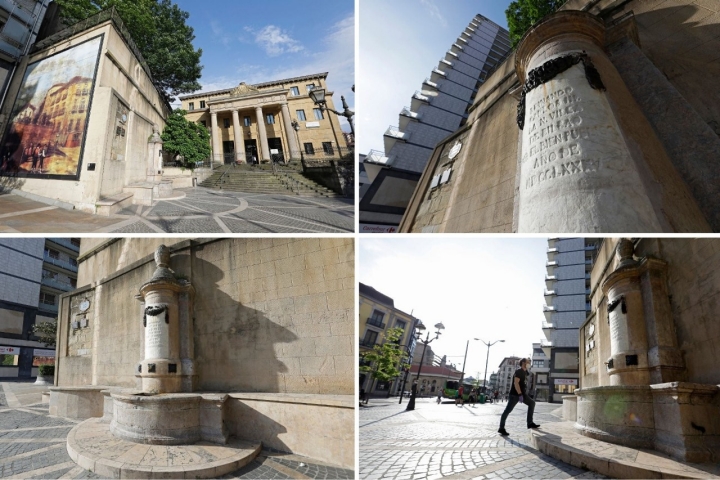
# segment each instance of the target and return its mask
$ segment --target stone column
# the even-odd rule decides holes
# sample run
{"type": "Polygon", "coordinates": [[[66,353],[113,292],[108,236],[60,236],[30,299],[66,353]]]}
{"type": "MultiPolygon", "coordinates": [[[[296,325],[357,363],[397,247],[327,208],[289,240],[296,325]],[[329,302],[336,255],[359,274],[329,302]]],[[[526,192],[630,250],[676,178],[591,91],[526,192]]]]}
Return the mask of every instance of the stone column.
{"type": "MultiPolygon", "coordinates": [[[[518,232],[663,232],[659,212],[654,209],[642,180],[651,183],[641,165],[644,160],[635,148],[632,155],[620,128],[617,113],[609,100],[613,91],[625,94],[627,87],[604,51],[605,27],[602,21],[585,12],[563,11],[548,17],[529,31],[519,45],[516,55],[516,72],[524,86],[518,112],[518,124],[522,131],[522,149],[520,165],[518,232]]],[[[635,103],[623,106],[624,121],[648,123],[635,103]]]]}
{"type": "Polygon", "coordinates": [[[158,125],[153,125],[153,133],[148,141],[148,155],[147,164],[146,181],[153,182],[161,180],[162,176],[162,152],[161,152],[163,143],[159,131],[158,125]]]}
{"type": "Polygon", "coordinates": [[[682,356],[677,344],[671,310],[668,298],[666,273],[667,265],[664,261],[650,257],[637,261],[633,259],[633,245],[628,239],[621,239],[618,243],[616,253],[619,265],[608,277],[602,286],[608,302],[607,307],[610,336],[611,357],[606,362],[611,385],[645,385],[682,380],[685,371],[682,356]]]}
{"type": "Polygon", "coordinates": [[[221,144],[219,136],[220,132],[219,131],[217,119],[217,112],[211,112],[211,133],[213,156],[213,163],[218,163],[222,164],[223,160],[221,148],[221,144]]]}
{"type": "Polygon", "coordinates": [[[245,152],[244,141],[241,126],[240,128],[239,114],[238,110],[232,110],[233,128],[234,133],[235,149],[235,158],[237,163],[246,163],[245,156],[245,152]]]}
{"type": "Polygon", "coordinates": [[[144,341],[143,358],[137,367],[137,374],[141,379],[143,392],[148,394],[177,393],[192,387],[195,372],[192,360],[191,344],[186,338],[193,336],[189,319],[190,312],[185,310],[191,307],[194,290],[188,282],[177,279],[169,267],[170,259],[170,251],[162,244],[155,253],[155,260],[157,267],[151,279],[141,287],[138,299],[144,303],[143,328],[144,341]]]}
{"type": "Polygon", "coordinates": [[[255,108],[259,133],[259,137],[261,150],[260,155],[261,153],[260,161],[270,161],[270,151],[267,139],[267,135],[265,125],[265,120],[263,115],[262,106],[256,106],[255,108]]]}
{"type": "Polygon", "coordinates": [[[282,103],[281,106],[282,117],[285,130],[288,141],[290,153],[290,158],[295,159],[300,158],[300,153],[298,144],[295,136],[295,132],[292,126],[292,122],[290,114],[287,103],[282,103]]]}

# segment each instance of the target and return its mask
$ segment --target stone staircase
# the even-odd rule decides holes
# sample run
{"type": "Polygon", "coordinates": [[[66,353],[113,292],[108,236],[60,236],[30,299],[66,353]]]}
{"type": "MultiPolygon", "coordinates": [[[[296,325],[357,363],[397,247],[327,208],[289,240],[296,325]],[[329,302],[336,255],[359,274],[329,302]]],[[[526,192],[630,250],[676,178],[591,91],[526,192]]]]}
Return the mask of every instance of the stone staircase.
{"type": "Polygon", "coordinates": [[[239,165],[235,166],[223,166],[216,169],[210,177],[200,183],[201,186],[214,189],[246,193],[280,194],[313,197],[336,197],[341,196],[329,189],[303,176],[301,172],[292,166],[288,167],[282,166],[276,166],[276,173],[273,172],[271,165],[239,165]]]}

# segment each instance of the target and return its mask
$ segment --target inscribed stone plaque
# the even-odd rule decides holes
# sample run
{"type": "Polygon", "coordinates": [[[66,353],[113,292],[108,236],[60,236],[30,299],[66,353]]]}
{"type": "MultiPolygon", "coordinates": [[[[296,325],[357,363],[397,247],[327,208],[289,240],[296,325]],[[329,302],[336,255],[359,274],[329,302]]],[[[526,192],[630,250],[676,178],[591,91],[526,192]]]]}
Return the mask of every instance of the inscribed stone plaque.
{"type": "Polygon", "coordinates": [[[628,338],[627,315],[622,313],[622,309],[619,306],[609,313],[609,318],[611,338],[611,355],[615,355],[629,349],[628,338]]]}
{"type": "Polygon", "coordinates": [[[165,312],[155,316],[147,316],[147,326],[145,329],[145,359],[162,358],[169,358],[169,325],[165,323],[165,312]]]}

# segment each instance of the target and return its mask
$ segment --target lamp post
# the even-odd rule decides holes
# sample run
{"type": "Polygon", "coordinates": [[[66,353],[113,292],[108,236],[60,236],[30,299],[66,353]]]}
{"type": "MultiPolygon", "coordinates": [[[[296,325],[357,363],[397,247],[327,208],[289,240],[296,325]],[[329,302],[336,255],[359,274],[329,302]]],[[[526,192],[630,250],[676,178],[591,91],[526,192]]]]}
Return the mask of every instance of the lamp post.
{"type": "Polygon", "coordinates": [[[295,132],[296,138],[300,152],[301,156],[301,162],[304,168],[304,153],[303,150],[305,149],[300,146],[299,137],[299,132],[298,134],[300,127],[299,122],[295,119],[293,119],[291,123],[292,127],[295,132]]]}
{"type": "MultiPolygon", "coordinates": [[[[321,88],[314,88],[308,93],[313,102],[320,107],[321,111],[327,110],[337,115],[346,117],[350,126],[353,137],[354,135],[354,126],[352,120],[354,113],[349,109],[343,95],[341,96],[344,112],[339,112],[327,107],[327,101],[325,98],[325,89],[321,88]]],[[[342,158],[342,153],[336,132],[332,121],[329,121],[339,150],[339,157],[342,158]]]]}
{"type": "MultiPolygon", "coordinates": [[[[445,328],[441,322],[435,325],[436,330],[434,338],[430,339],[430,332],[428,331],[426,335],[426,339],[424,341],[420,339],[423,332],[419,331],[416,333],[418,342],[419,341],[424,344],[423,352],[417,374],[416,381],[418,381],[421,373],[425,352],[427,345],[433,341],[439,338],[441,330],[445,328]]],[[[411,395],[410,400],[406,409],[408,411],[414,410],[415,406],[415,402],[417,393],[417,385],[414,384],[411,390],[411,395]]]]}
{"type": "Polygon", "coordinates": [[[505,340],[498,340],[494,342],[490,343],[480,340],[483,343],[488,346],[487,350],[486,363],[483,382],[483,387],[486,394],[486,386],[487,368],[489,357],[489,348],[496,343],[501,342],[505,342],[505,340]]]}
{"type": "MultiPolygon", "coordinates": [[[[461,386],[464,378],[464,369],[465,367],[468,350],[469,344],[469,339],[466,344],[466,349],[463,362],[463,366],[461,374],[460,384],[461,386]]],[[[475,341],[479,340],[481,339],[475,338],[474,339],[475,341]]]]}

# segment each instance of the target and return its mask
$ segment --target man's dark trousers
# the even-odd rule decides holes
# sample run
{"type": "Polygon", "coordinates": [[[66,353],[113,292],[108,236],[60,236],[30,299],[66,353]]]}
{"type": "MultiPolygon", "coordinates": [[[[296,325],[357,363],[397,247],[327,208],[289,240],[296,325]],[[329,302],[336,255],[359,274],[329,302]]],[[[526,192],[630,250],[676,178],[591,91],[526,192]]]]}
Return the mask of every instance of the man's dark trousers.
{"type": "MultiPolygon", "coordinates": [[[[508,399],[508,403],[501,417],[500,428],[503,429],[505,428],[506,419],[519,401],[519,396],[510,395],[508,399]]],[[[527,396],[523,396],[524,403],[528,405],[527,420],[527,426],[531,425],[533,422],[533,416],[535,405],[535,401],[527,396]]]]}

